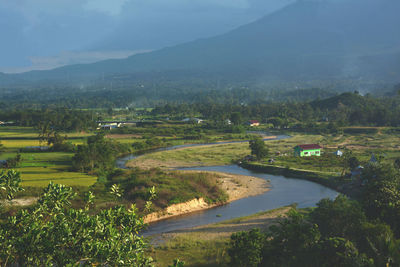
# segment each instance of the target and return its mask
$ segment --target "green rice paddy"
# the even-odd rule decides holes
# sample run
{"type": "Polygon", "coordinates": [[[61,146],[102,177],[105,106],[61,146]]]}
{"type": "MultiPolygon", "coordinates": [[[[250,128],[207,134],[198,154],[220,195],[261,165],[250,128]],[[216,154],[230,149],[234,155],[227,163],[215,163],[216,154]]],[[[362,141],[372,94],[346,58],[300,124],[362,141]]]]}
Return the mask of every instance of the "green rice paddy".
{"type": "MultiPolygon", "coordinates": [[[[70,172],[73,153],[59,152],[33,152],[25,153],[21,153],[22,158],[22,162],[19,167],[15,169],[21,173],[22,182],[22,186],[29,187],[46,187],[50,181],[71,186],[90,186],[96,182],[97,177],[77,172],[70,172]]],[[[7,159],[15,156],[21,148],[32,146],[47,145],[39,142],[38,137],[38,133],[32,127],[19,127],[11,126],[9,127],[0,127],[0,142],[5,146],[5,152],[0,154],[0,159],[7,159]]],[[[80,144],[84,142],[84,138],[90,135],[86,133],[68,133],[71,142],[75,144],[80,144]]]]}

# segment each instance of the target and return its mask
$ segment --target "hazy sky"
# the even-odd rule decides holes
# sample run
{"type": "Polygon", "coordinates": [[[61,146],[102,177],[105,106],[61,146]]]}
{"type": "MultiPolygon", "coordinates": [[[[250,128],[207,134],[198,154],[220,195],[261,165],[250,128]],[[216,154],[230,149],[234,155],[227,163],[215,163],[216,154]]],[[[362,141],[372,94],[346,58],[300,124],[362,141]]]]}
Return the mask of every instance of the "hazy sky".
{"type": "Polygon", "coordinates": [[[216,35],[230,30],[261,17],[290,3],[295,0],[0,0],[0,71],[9,72],[21,71],[33,69],[44,69],[69,64],[91,62],[107,58],[118,58],[125,57],[134,53],[156,49],[200,38],[216,35]]]}

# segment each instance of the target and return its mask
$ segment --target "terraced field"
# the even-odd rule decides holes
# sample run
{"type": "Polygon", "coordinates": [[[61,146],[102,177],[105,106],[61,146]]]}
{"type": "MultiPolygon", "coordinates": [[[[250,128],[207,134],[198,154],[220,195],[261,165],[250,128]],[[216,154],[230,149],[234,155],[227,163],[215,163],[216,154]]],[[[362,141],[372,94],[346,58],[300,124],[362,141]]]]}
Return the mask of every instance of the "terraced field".
{"type": "MultiPolygon", "coordinates": [[[[27,187],[45,187],[51,181],[64,184],[70,186],[90,186],[96,182],[97,177],[81,173],[70,171],[71,167],[71,160],[74,153],[60,152],[28,152],[30,153],[21,152],[22,162],[19,167],[15,169],[21,172],[22,186],[27,187]]],[[[39,142],[38,133],[32,127],[19,127],[9,126],[7,127],[0,127],[0,142],[5,146],[5,152],[0,155],[0,159],[7,159],[13,157],[18,153],[20,149],[32,146],[47,145],[39,142]]],[[[91,134],[86,133],[67,133],[68,137],[73,144],[80,144],[84,142],[84,138],[91,134]]]]}

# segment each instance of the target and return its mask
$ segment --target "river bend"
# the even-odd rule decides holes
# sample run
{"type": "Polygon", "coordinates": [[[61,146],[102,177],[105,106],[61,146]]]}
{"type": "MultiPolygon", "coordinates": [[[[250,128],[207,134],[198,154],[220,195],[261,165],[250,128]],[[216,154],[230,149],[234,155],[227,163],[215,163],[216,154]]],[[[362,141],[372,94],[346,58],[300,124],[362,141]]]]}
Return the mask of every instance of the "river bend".
{"type": "MultiPolygon", "coordinates": [[[[182,170],[212,171],[251,176],[269,180],[270,184],[271,190],[263,194],[242,199],[218,207],[171,218],[150,224],[147,230],[143,233],[145,236],[173,231],[186,228],[189,228],[253,214],[258,212],[277,208],[295,203],[301,208],[315,206],[317,202],[324,198],[335,198],[339,193],[320,184],[305,180],[261,173],[245,169],[235,165],[227,165],[225,166],[214,166],[200,167],[182,168],[182,170]]],[[[139,156],[131,155],[117,160],[117,167],[124,168],[127,161],[139,156]]],[[[160,149],[157,151],[175,149],[185,147],[189,147],[205,145],[211,144],[196,144],[194,145],[184,145],[160,149]]],[[[287,136],[281,135],[274,139],[265,139],[272,140],[290,138],[287,136]]],[[[225,144],[234,142],[224,142],[216,144],[225,144]]],[[[237,141],[241,143],[247,141],[237,141]]]]}

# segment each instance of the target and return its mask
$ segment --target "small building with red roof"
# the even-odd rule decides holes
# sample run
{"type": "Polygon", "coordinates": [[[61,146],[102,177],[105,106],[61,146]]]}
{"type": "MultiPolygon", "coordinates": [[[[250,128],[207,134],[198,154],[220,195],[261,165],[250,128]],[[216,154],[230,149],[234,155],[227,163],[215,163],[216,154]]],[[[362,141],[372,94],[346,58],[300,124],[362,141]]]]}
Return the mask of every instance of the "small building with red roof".
{"type": "Polygon", "coordinates": [[[294,156],[306,157],[307,156],[320,156],[322,147],[320,145],[316,144],[301,144],[303,145],[298,145],[295,147],[294,148],[294,156]]]}
{"type": "Polygon", "coordinates": [[[248,123],[248,125],[252,127],[257,126],[261,125],[259,124],[261,123],[257,120],[250,120],[248,123]]]}

